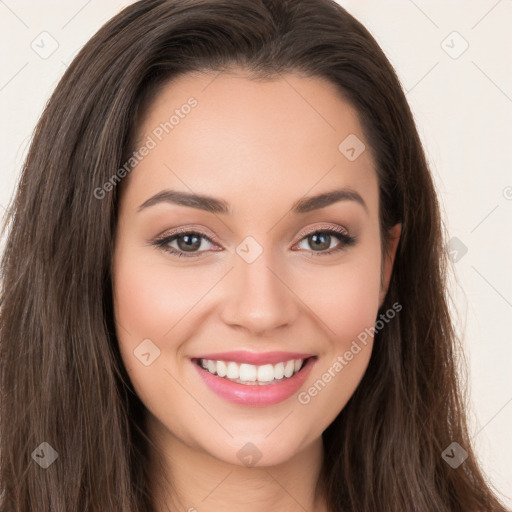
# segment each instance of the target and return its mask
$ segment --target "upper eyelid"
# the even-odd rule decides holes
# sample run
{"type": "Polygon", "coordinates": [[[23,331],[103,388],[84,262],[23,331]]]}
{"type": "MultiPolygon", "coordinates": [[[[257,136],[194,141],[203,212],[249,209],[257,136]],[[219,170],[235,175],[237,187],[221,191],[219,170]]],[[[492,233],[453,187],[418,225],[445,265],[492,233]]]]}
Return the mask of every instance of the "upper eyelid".
{"type": "Polygon", "coordinates": [[[345,235],[350,236],[350,234],[348,230],[342,226],[324,225],[320,225],[322,226],[317,226],[300,232],[300,239],[311,234],[316,232],[327,231],[334,231],[332,232],[342,231],[345,235]]]}
{"type": "MultiPolygon", "coordinates": [[[[196,234],[212,242],[217,243],[220,241],[216,235],[209,235],[194,227],[188,227],[183,229],[179,228],[174,231],[168,231],[156,237],[156,241],[160,241],[176,237],[183,234],[196,234]]],[[[339,231],[343,232],[345,235],[350,236],[350,232],[342,226],[335,226],[326,224],[324,225],[316,226],[312,228],[299,232],[299,241],[312,233],[324,231],[330,231],[334,232],[339,231]]]]}

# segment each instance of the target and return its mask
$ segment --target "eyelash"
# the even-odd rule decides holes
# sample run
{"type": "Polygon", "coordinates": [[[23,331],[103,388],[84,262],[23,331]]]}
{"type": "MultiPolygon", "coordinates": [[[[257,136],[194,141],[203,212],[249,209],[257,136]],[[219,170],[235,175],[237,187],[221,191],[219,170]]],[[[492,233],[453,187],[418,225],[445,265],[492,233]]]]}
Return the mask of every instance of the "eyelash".
{"type": "MultiPolygon", "coordinates": [[[[205,251],[199,251],[195,253],[188,253],[169,247],[168,244],[175,240],[181,235],[196,235],[206,240],[211,243],[215,243],[216,238],[207,236],[200,232],[188,229],[183,229],[160,238],[150,244],[175,256],[182,257],[200,257],[205,251]]],[[[307,232],[302,236],[298,243],[313,234],[325,234],[334,235],[341,243],[336,247],[328,251],[310,251],[313,256],[322,256],[331,255],[339,251],[356,243],[356,238],[348,235],[344,229],[333,227],[317,228],[307,232]]]]}

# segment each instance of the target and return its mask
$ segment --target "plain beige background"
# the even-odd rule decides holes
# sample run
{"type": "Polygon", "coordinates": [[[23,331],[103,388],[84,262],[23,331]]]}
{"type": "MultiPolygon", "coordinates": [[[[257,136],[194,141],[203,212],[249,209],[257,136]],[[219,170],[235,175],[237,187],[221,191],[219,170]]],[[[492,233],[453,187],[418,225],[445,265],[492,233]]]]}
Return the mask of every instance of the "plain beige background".
{"type": "MultiPolygon", "coordinates": [[[[438,187],[450,240],[448,249],[453,260],[452,291],[469,364],[472,410],[471,431],[477,452],[490,479],[512,507],[512,444],[510,437],[512,422],[512,381],[511,377],[512,347],[511,324],[512,302],[511,240],[512,186],[512,69],[509,51],[512,46],[512,0],[506,0],[392,0],[339,0],[341,4],[370,30],[395,66],[415,116],[438,187]]],[[[73,57],[102,24],[131,1],[67,0],[39,2],[32,0],[0,0],[0,109],[1,114],[0,135],[0,212],[2,216],[12,195],[33,129],[45,103],[73,57]]]]}

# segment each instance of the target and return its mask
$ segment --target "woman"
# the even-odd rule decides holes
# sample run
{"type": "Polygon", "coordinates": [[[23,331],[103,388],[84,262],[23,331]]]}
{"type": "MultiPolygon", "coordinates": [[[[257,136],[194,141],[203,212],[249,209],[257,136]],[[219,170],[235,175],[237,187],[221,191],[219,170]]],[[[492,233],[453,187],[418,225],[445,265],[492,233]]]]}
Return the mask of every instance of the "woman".
{"type": "Polygon", "coordinates": [[[23,511],[311,510],[320,511],[504,511],[479,469],[469,441],[454,359],[455,336],[446,302],[443,236],[436,194],[412,116],[393,69],[370,34],[340,6],[330,0],[142,1],[123,10],[89,41],[63,76],[37,127],[10,215],[10,229],[2,265],[3,280],[0,333],[2,371],[1,462],[2,512],[23,511]]]}

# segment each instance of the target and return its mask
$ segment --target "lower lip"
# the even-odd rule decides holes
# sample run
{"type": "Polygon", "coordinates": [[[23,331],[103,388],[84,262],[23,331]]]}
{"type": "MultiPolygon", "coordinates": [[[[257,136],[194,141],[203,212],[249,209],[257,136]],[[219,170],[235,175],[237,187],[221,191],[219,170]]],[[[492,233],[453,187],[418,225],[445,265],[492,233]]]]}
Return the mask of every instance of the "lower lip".
{"type": "Polygon", "coordinates": [[[266,406],[279,403],[287,399],[297,392],[308,376],[316,360],[316,357],[310,357],[306,362],[302,369],[290,378],[284,378],[275,382],[265,385],[247,385],[236,383],[213,374],[204,369],[195,362],[191,362],[196,368],[200,376],[208,387],[215,393],[222,398],[228,401],[239,405],[254,406],[266,406]]]}

